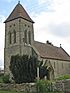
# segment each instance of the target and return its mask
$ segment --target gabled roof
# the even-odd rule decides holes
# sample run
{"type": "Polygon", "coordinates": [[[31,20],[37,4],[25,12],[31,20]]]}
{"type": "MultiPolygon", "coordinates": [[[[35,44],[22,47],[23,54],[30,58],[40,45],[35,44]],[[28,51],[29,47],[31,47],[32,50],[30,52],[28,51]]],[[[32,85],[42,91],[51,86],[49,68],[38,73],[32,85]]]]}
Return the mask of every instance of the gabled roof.
{"type": "Polygon", "coordinates": [[[41,42],[34,41],[34,46],[39,53],[42,58],[51,59],[62,60],[66,61],[70,61],[70,57],[62,47],[57,47],[50,44],[41,43],[41,42]]]}
{"type": "Polygon", "coordinates": [[[33,23],[34,23],[32,19],[30,17],[26,11],[20,3],[18,3],[15,8],[14,8],[12,12],[6,20],[5,23],[13,20],[18,18],[22,18],[33,23]]]}

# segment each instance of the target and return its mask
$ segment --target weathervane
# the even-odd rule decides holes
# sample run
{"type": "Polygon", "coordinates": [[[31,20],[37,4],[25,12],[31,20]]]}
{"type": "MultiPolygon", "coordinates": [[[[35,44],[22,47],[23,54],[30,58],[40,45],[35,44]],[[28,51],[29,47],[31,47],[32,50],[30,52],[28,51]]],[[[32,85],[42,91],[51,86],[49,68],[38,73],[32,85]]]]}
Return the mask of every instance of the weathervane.
{"type": "Polygon", "coordinates": [[[20,0],[18,2],[20,5],[20,0]]]}

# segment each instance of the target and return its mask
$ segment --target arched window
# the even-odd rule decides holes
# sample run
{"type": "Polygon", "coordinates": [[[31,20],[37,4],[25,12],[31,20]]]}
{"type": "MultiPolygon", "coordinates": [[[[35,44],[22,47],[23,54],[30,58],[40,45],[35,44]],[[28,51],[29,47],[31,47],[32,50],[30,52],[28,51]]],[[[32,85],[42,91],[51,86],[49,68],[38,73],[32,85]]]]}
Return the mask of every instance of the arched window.
{"type": "Polygon", "coordinates": [[[16,43],[16,31],[14,29],[14,43],[16,43]]]}
{"type": "Polygon", "coordinates": [[[54,68],[56,68],[56,65],[54,61],[54,68]]]}
{"type": "Polygon", "coordinates": [[[28,34],[29,40],[29,44],[31,44],[31,34],[29,30],[28,34]]]}
{"type": "Polygon", "coordinates": [[[25,30],[24,34],[25,40],[26,45],[27,43],[27,30],[25,30]]]}
{"type": "Polygon", "coordinates": [[[63,61],[62,63],[62,68],[64,68],[63,61]]]}
{"type": "Polygon", "coordinates": [[[13,34],[9,33],[9,42],[11,45],[12,41],[12,35],[13,34]]]}

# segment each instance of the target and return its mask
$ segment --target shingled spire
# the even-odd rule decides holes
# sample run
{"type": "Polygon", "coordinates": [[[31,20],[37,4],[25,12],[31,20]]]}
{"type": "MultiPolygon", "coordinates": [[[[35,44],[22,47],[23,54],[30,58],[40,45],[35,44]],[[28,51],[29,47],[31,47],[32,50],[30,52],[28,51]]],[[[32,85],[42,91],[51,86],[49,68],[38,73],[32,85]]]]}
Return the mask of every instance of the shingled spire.
{"type": "Polygon", "coordinates": [[[13,20],[18,18],[22,18],[30,22],[34,23],[34,22],[30,17],[26,11],[20,3],[18,3],[15,8],[14,8],[12,12],[6,20],[5,23],[13,20]]]}

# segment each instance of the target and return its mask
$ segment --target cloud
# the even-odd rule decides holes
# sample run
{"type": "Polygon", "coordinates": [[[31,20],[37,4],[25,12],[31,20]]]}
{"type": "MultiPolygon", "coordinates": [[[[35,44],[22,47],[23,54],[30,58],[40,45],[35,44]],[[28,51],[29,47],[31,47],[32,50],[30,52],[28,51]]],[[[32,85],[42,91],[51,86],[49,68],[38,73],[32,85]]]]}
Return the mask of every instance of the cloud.
{"type": "Polygon", "coordinates": [[[0,59],[0,67],[3,66],[4,66],[4,60],[0,59]]]}
{"type": "MultiPolygon", "coordinates": [[[[50,12],[44,11],[42,11],[38,14],[34,14],[34,13],[33,11],[34,16],[33,19],[35,22],[34,26],[35,36],[35,40],[42,41],[40,42],[45,42],[46,40],[50,40],[50,43],[51,41],[54,45],[59,46],[60,44],[61,43],[64,49],[70,54],[70,0],[52,0],[53,2],[49,5],[49,9],[54,10],[52,11],[48,11],[50,12]]],[[[43,2],[42,3],[41,0],[38,1],[41,2],[41,3],[42,5],[45,1],[45,3],[49,0],[46,0],[43,2]]]]}
{"type": "Polygon", "coordinates": [[[56,24],[50,24],[49,27],[49,32],[59,37],[64,37],[62,38],[66,37],[70,37],[70,23],[63,23],[59,24],[58,25],[56,24]]]}
{"type": "MultiPolygon", "coordinates": [[[[46,42],[46,40],[48,40],[54,44],[54,45],[59,46],[61,42],[63,48],[70,54],[70,0],[38,0],[38,7],[37,5],[32,7],[34,9],[35,7],[35,13],[34,11],[30,13],[32,13],[32,17],[35,22],[34,26],[35,40],[41,41],[42,42],[46,42]],[[38,15],[36,12],[36,11],[38,11],[38,15]]],[[[0,61],[1,59],[0,63],[1,62],[0,64],[3,65],[4,63],[4,40],[5,28],[3,23],[5,19],[6,18],[2,15],[0,15],[0,61]]],[[[13,1],[16,1],[14,0],[2,0],[5,2],[9,2],[9,3],[13,1]]]]}
{"type": "Polygon", "coordinates": [[[3,67],[4,63],[4,40],[5,30],[5,26],[3,22],[4,22],[5,18],[3,15],[0,15],[0,67],[3,67]]]}
{"type": "Polygon", "coordinates": [[[2,0],[4,2],[8,2],[10,3],[16,0],[2,0]]]}
{"type": "Polygon", "coordinates": [[[38,0],[39,5],[45,4],[45,3],[49,5],[52,3],[52,0],[38,0]]]}
{"type": "Polygon", "coordinates": [[[0,49],[0,67],[4,67],[4,47],[0,49]]]}
{"type": "Polygon", "coordinates": [[[4,22],[5,18],[4,16],[0,15],[0,50],[4,48],[4,38],[5,30],[5,26],[3,22],[4,22]]]}

